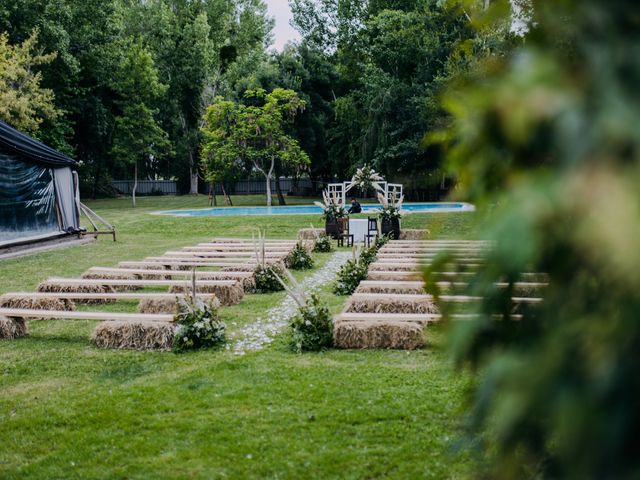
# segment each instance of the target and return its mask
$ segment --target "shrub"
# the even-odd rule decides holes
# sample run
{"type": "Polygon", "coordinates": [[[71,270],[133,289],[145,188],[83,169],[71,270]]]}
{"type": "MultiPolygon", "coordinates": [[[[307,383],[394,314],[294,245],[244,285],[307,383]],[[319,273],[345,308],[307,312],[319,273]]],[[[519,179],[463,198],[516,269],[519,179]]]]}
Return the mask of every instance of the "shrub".
{"type": "Polygon", "coordinates": [[[173,341],[172,348],[174,352],[178,353],[193,349],[208,348],[220,345],[226,342],[225,334],[226,326],[224,322],[220,320],[217,310],[211,303],[207,303],[197,298],[187,297],[183,300],[179,300],[178,305],[178,311],[176,318],[179,325],[174,336],[173,341]]]}
{"type": "Polygon", "coordinates": [[[259,293],[264,293],[282,291],[284,289],[277,277],[277,275],[282,275],[282,269],[274,265],[262,266],[264,265],[257,265],[255,272],[255,282],[256,284],[255,291],[259,293]]]}
{"type": "Polygon", "coordinates": [[[323,235],[317,237],[315,241],[313,251],[316,252],[331,252],[332,246],[331,240],[327,235],[323,235]]]}
{"type": "Polygon", "coordinates": [[[313,268],[314,264],[313,260],[305,248],[300,244],[302,243],[297,243],[295,247],[287,257],[286,262],[290,269],[299,270],[308,269],[313,268]]]}
{"type": "Polygon", "coordinates": [[[337,295],[349,295],[353,293],[361,281],[366,278],[368,271],[368,265],[361,262],[357,258],[346,262],[337,274],[337,280],[334,286],[333,292],[337,295]]]}
{"type": "Polygon", "coordinates": [[[332,346],[333,325],[332,318],[327,307],[321,303],[319,297],[315,294],[311,294],[306,303],[292,319],[290,324],[292,332],[290,346],[293,351],[300,353],[304,351],[318,351],[332,346]]]}

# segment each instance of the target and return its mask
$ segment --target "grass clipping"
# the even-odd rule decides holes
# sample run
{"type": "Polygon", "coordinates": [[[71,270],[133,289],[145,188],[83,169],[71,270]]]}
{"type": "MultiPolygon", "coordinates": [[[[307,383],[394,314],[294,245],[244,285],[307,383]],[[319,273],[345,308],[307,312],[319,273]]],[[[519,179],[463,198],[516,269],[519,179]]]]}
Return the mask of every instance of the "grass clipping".
{"type": "Polygon", "coordinates": [[[165,322],[123,321],[100,322],[94,330],[91,339],[96,346],[101,348],[124,349],[147,350],[169,350],[172,348],[173,340],[177,327],[175,323],[165,322]]]}
{"type": "Polygon", "coordinates": [[[424,347],[425,343],[422,327],[416,323],[396,321],[377,321],[373,320],[353,322],[348,321],[338,322],[334,325],[333,343],[335,347],[346,349],[398,349],[411,350],[424,347]]]}

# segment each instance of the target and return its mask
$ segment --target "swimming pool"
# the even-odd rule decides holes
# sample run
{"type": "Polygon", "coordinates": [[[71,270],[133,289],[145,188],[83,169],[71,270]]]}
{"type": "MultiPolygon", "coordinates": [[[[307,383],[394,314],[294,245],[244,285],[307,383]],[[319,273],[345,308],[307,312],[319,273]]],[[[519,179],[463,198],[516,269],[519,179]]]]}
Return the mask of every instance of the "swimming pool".
{"type": "MultiPolygon", "coordinates": [[[[321,215],[322,209],[315,205],[296,205],[294,206],[250,207],[216,207],[203,209],[177,210],[154,212],[154,214],[180,216],[247,216],[254,215],[258,216],[271,215],[321,215]]],[[[460,202],[434,202],[430,203],[404,203],[402,209],[408,213],[434,213],[465,212],[474,211],[475,207],[471,204],[460,202]]],[[[371,213],[382,206],[378,204],[362,204],[363,213],[371,213]]]]}

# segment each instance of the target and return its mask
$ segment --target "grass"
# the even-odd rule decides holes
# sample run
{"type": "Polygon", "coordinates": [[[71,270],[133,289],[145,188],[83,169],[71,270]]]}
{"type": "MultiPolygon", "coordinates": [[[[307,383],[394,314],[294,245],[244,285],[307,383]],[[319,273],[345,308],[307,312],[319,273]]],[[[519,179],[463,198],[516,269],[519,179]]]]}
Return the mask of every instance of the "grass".
{"type": "MultiPolygon", "coordinates": [[[[87,341],[95,322],[31,321],[31,336],[15,341],[0,341],[0,478],[380,478],[464,478],[473,476],[467,456],[452,453],[458,434],[463,394],[471,378],[451,370],[444,350],[445,334],[442,325],[429,329],[429,348],[415,352],[379,351],[332,351],[298,356],[287,351],[285,336],[264,350],[238,357],[226,349],[183,354],[98,350],[87,341]]],[[[221,236],[249,236],[256,227],[266,227],[270,237],[293,238],[299,228],[322,224],[319,216],[212,218],[182,218],[148,215],[153,210],[206,207],[206,197],[141,197],[135,211],[125,199],[93,201],[88,205],[118,227],[118,242],[102,238],[94,244],[3,262],[0,271],[0,291],[31,290],[44,278],[54,275],[75,276],[91,266],[107,266],[221,236]]],[[[471,214],[415,214],[402,221],[405,228],[429,227],[436,238],[467,236],[471,230],[471,214]]],[[[247,295],[243,304],[221,310],[232,334],[283,299],[283,292],[266,295],[247,295]]],[[[321,292],[334,313],[339,311],[347,298],[333,296],[327,284],[321,292]]],[[[331,254],[314,254],[319,269],[331,254]]],[[[296,272],[299,279],[313,272],[296,272]]],[[[236,199],[255,203],[255,198],[236,199]]]]}

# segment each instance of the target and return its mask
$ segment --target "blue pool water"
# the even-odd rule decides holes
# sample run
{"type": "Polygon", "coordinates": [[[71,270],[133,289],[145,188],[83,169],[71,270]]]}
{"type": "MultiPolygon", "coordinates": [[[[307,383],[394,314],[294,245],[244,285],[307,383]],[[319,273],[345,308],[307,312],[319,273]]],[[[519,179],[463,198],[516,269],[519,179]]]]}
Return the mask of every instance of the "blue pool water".
{"type": "MultiPolygon", "coordinates": [[[[257,215],[261,216],[268,215],[290,215],[305,214],[310,215],[322,213],[322,209],[315,205],[296,205],[294,206],[250,207],[217,207],[204,209],[184,210],[178,210],[155,212],[155,214],[181,216],[240,216],[257,215]]],[[[407,212],[424,213],[436,213],[474,211],[474,206],[467,203],[439,202],[435,203],[404,203],[401,209],[407,212]]],[[[371,213],[380,207],[379,203],[362,205],[363,213],[371,213]]]]}

